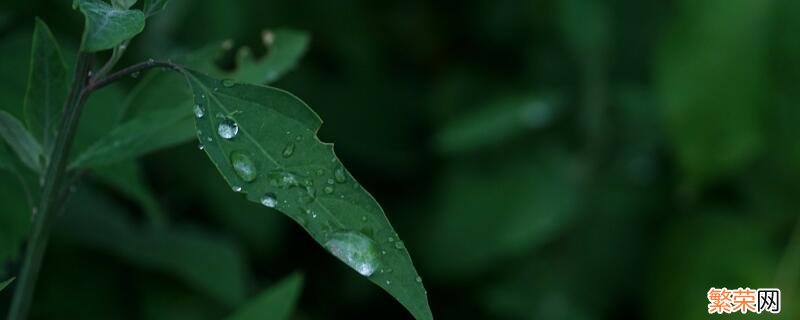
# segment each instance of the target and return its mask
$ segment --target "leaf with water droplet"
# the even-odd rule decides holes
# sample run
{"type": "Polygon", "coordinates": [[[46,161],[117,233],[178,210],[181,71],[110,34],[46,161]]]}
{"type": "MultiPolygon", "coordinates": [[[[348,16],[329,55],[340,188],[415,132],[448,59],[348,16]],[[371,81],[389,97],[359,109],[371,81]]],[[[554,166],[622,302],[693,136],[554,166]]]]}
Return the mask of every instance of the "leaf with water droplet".
{"type": "MultiPolygon", "coordinates": [[[[358,232],[372,239],[384,239],[397,236],[379,205],[346,171],[334,154],[332,145],[321,141],[315,136],[322,122],[306,104],[290,93],[270,87],[242,84],[231,87],[222,86],[221,81],[193,71],[183,70],[185,76],[196,99],[205,96],[207,112],[211,114],[221,113],[237,124],[238,132],[235,139],[217,139],[205,144],[205,151],[230,186],[238,186],[245,183],[230,165],[229,154],[234,151],[246,151],[261,174],[247,185],[247,199],[260,204],[265,193],[273,193],[277,199],[289,200],[289,204],[301,203],[310,215],[302,226],[317,242],[324,246],[333,239],[331,235],[343,232],[358,232]],[[311,192],[317,186],[327,186],[327,180],[332,178],[340,182],[348,181],[347,188],[342,187],[334,194],[311,192]],[[290,141],[295,144],[293,157],[283,157],[284,148],[290,141]],[[320,168],[330,174],[322,176],[315,174],[320,168]],[[362,221],[363,216],[371,217],[366,221],[362,221]],[[302,137],[299,141],[294,138],[298,135],[302,137]],[[287,137],[286,132],[293,133],[287,137]]],[[[373,240],[376,252],[388,252],[384,254],[376,254],[381,265],[392,268],[394,272],[387,274],[373,274],[367,278],[391,294],[418,319],[432,319],[423,285],[414,280],[418,276],[407,250],[399,250],[385,242],[373,240]]],[[[197,129],[203,132],[217,132],[220,119],[213,117],[195,118],[197,129]]],[[[278,210],[298,221],[298,207],[289,208],[278,206],[278,210]]]]}
{"type": "Polygon", "coordinates": [[[109,49],[115,47],[124,41],[134,37],[144,29],[145,21],[145,16],[143,12],[139,10],[132,10],[121,8],[116,8],[100,0],[77,0],[75,3],[85,17],[85,22],[84,31],[81,44],[81,50],[88,52],[94,52],[109,49]]]}

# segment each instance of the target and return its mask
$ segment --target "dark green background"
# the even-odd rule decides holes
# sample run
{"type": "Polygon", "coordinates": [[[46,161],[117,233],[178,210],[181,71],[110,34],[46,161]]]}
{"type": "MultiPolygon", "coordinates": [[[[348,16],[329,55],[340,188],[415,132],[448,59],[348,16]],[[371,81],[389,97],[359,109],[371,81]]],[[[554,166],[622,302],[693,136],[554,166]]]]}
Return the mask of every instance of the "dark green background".
{"type": "MultiPolygon", "coordinates": [[[[791,0],[443,1],[317,1],[173,0],[132,44],[121,65],[185,52],[227,39],[263,55],[259,36],[264,28],[288,27],[308,31],[313,40],[299,67],[275,85],[301,96],[325,121],[319,136],[335,144],[338,155],[360,182],[378,199],[406,245],[427,287],[434,316],[439,319],[698,319],[707,317],[705,294],[710,287],[777,287],[783,290],[783,314],[747,318],[799,318],[800,225],[800,1],[791,0]]],[[[146,210],[163,210],[169,230],[199,238],[207,247],[186,249],[202,256],[243,258],[235,273],[214,276],[243,283],[248,297],[296,270],[306,274],[305,286],[293,319],[407,319],[411,316],[393,299],[325,252],[288,218],[248,202],[230,190],[192,142],[141,158],[145,184],[155,192],[155,203],[146,204],[90,174],[73,197],[49,246],[33,309],[34,319],[215,319],[232,312],[237,304],[207,293],[231,288],[199,290],[141,256],[154,245],[140,235],[97,229],[106,211],[118,213],[121,231],[143,224],[146,210]]],[[[47,21],[67,56],[74,55],[84,19],[66,1],[5,1],[0,6],[0,109],[20,110],[27,76],[29,41],[35,15],[47,21]]],[[[0,279],[18,273],[21,244],[14,235],[24,231],[29,210],[15,181],[6,174],[0,176],[0,279]]],[[[130,79],[104,92],[107,103],[117,103],[137,79],[130,79]]],[[[0,292],[0,310],[7,310],[10,292],[0,292]]],[[[233,52],[218,62],[230,68],[233,52]]],[[[103,134],[103,123],[84,124],[103,134]]]]}

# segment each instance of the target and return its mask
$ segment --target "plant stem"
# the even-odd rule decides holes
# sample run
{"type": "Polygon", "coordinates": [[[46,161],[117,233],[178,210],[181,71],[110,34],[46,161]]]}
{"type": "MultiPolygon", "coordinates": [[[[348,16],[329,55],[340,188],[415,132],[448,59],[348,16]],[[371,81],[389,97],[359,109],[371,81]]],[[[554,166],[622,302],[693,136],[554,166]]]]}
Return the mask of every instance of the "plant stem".
{"type": "Polygon", "coordinates": [[[172,62],[149,59],[149,60],[129,66],[91,83],[84,89],[88,92],[91,92],[101,88],[120,79],[155,67],[159,67],[173,69],[179,71],[184,70],[180,66],[172,62]]]}
{"type": "Polygon", "coordinates": [[[61,207],[63,189],[67,187],[64,183],[68,156],[71,148],[86,95],[85,88],[89,74],[92,57],[89,53],[80,52],[77,61],[69,95],[64,107],[64,113],[56,139],[44,176],[41,196],[37,212],[33,217],[33,226],[27,247],[23,264],[18,283],[12,300],[8,320],[19,320],[26,319],[30,308],[43,256],[46,249],[49,234],[55,214],[61,207]]]}

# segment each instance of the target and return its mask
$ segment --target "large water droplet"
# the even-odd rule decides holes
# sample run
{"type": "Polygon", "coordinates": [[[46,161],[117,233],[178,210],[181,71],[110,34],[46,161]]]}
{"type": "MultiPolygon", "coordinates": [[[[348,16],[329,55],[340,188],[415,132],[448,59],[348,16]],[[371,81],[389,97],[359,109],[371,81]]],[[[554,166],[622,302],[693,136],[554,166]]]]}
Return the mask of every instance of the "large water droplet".
{"type": "Polygon", "coordinates": [[[325,243],[325,247],[335,256],[362,275],[367,276],[372,275],[379,266],[379,259],[377,247],[373,241],[365,235],[358,232],[340,232],[332,235],[329,240],[325,243]]]}
{"type": "Polygon", "coordinates": [[[231,139],[235,137],[238,133],[239,129],[238,125],[235,121],[226,118],[219,123],[218,128],[218,132],[219,136],[225,139],[231,139]]]}
{"type": "Polygon", "coordinates": [[[290,142],[285,147],[282,153],[283,157],[287,158],[291,157],[293,153],[295,148],[295,144],[290,142]]]}
{"type": "Polygon", "coordinates": [[[256,179],[257,174],[255,166],[252,160],[247,155],[239,151],[235,151],[231,153],[230,160],[231,164],[236,174],[243,180],[247,182],[250,182],[256,179]]]}
{"type": "Polygon", "coordinates": [[[277,206],[278,202],[275,194],[273,193],[265,193],[260,200],[261,204],[265,206],[270,208],[274,208],[277,206]]]}
{"type": "Polygon", "coordinates": [[[225,87],[233,87],[235,85],[235,81],[231,79],[226,79],[222,80],[222,85],[225,87]]]}
{"type": "Polygon", "coordinates": [[[201,105],[200,104],[196,104],[194,107],[194,113],[197,118],[202,118],[205,114],[205,113],[201,105]]]}
{"type": "Polygon", "coordinates": [[[337,182],[342,183],[346,181],[346,178],[344,170],[342,167],[339,167],[335,169],[334,173],[334,177],[336,181],[337,182]]]}

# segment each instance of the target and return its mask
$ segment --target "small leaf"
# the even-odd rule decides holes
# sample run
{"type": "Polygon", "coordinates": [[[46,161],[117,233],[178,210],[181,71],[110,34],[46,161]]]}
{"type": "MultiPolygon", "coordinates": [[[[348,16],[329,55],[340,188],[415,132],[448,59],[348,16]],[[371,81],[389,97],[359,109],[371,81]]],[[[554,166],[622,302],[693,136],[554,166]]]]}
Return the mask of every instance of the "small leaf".
{"type": "Polygon", "coordinates": [[[143,9],[145,16],[149,18],[149,17],[158,13],[163,10],[169,1],[170,0],[145,0],[143,9]]]}
{"type": "Polygon", "coordinates": [[[307,49],[310,39],[307,33],[299,31],[287,29],[280,29],[273,31],[265,31],[262,35],[262,40],[268,51],[267,56],[259,60],[254,59],[249,49],[245,47],[240,50],[237,54],[237,68],[229,77],[239,81],[249,83],[268,84],[277,80],[290,70],[294,68],[307,49]]]}
{"type": "Polygon", "coordinates": [[[0,282],[0,291],[2,291],[10,284],[15,280],[15,277],[13,277],[9,279],[2,282],[0,282]]]}
{"type": "Polygon", "coordinates": [[[46,24],[37,17],[32,41],[30,69],[24,104],[25,119],[29,129],[42,145],[45,151],[51,150],[56,134],[68,88],[67,67],[62,56],[58,45],[46,24]]]}
{"type": "Polygon", "coordinates": [[[111,164],[117,162],[138,157],[149,152],[184,142],[190,139],[194,134],[191,122],[191,105],[185,104],[169,109],[160,109],[141,115],[122,124],[88,148],[85,152],[80,155],[71,163],[70,167],[85,167],[111,164]]]}
{"type": "Polygon", "coordinates": [[[0,110],[0,134],[6,142],[14,151],[22,162],[27,166],[37,172],[41,171],[43,165],[41,161],[43,154],[41,146],[36,140],[25,128],[20,121],[10,114],[4,111],[0,110]]]}
{"type": "Polygon", "coordinates": [[[234,314],[226,318],[226,320],[258,320],[262,319],[281,320],[289,319],[301,292],[303,281],[303,275],[295,273],[287,277],[271,287],[265,290],[242,307],[234,314]]]}
{"type": "Polygon", "coordinates": [[[83,36],[81,44],[81,50],[87,52],[94,52],[109,49],[118,45],[124,41],[132,38],[144,29],[145,21],[145,17],[141,10],[132,10],[116,8],[100,0],[77,0],[78,6],[85,16],[85,24],[83,36]]]}
{"type": "Polygon", "coordinates": [[[217,80],[193,71],[183,70],[195,97],[195,103],[202,108],[205,116],[196,118],[199,139],[205,146],[204,150],[234,191],[246,193],[246,199],[277,209],[295,220],[319,243],[324,245],[342,260],[391,294],[418,319],[432,319],[425,290],[408,253],[375,199],[354,180],[334,154],[332,144],[323,143],[315,136],[322,121],[307,105],[290,93],[274,88],[256,85],[238,84],[230,80],[217,80]],[[340,246],[342,239],[359,238],[358,244],[340,246]],[[353,235],[352,237],[337,237],[344,234],[353,235]],[[390,269],[394,272],[379,272],[390,269]]]}

